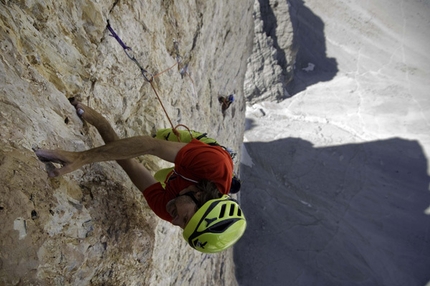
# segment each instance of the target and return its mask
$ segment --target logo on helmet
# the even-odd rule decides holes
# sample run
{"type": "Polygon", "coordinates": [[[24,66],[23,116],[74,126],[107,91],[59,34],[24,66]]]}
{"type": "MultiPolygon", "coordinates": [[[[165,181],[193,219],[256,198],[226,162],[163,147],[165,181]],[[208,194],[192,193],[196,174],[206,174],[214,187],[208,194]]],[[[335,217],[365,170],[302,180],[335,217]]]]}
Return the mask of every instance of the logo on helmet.
{"type": "Polygon", "coordinates": [[[207,241],[203,243],[198,240],[200,239],[196,239],[194,242],[194,248],[198,247],[204,249],[204,247],[207,243],[207,241]]]}
{"type": "Polygon", "coordinates": [[[210,218],[206,218],[204,219],[207,224],[208,227],[212,222],[213,222],[217,220],[216,216],[215,218],[211,218],[210,220],[210,218]]]}

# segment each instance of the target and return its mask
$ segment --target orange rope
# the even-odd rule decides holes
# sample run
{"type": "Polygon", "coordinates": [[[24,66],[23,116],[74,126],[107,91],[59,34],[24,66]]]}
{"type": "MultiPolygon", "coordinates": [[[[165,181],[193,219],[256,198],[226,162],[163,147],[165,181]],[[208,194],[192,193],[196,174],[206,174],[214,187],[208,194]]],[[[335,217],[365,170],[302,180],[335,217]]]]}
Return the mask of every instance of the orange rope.
{"type": "Polygon", "coordinates": [[[178,64],[177,61],[176,63],[167,69],[153,76],[153,78],[157,77],[162,74],[170,70],[178,64]]]}
{"type": "MultiPolygon", "coordinates": [[[[166,115],[174,133],[177,137],[179,142],[180,141],[180,137],[179,133],[173,125],[173,124],[160,98],[153,84],[153,79],[166,72],[170,70],[177,65],[178,65],[178,61],[173,65],[167,69],[151,77],[149,80],[146,74],[148,72],[143,68],[133,55],[132,50],[130,47],[126,46],[110,25],[109,21],[107,21],[107,29],[111,32],[111,36],[114,37],[124,50],[124,51],[131,61],[132,60],[138,66],[142,74],[146,81],[150,83],[151,87],[156,95],[158,100],[160,103],[166,115]]],[[[184,125],[181,124],[177,126],[177,127],[181,125],[185,127],[190,133],[192,137],[192,135],[189,129],[189,128],[184,125]]],[[[177,41],[175,45],[176,50],[178,50],[177,43],[177,41]]],[[[194,86],[194,83],[190,77],[191,80],[194,86]]]]}
{"type": "Polygon", "coordinates": [[[167,69],[153,76],[152,77],[149,81],[150,84],[166,116],[172,128],[173,133],[177,136],[179,142],[181,142],[180,138],[180,134],[177,130],[177,127],[181,126],[187,129],[192,137],[192,134],[190,130],[186,125],[180,124],[179,124],[175,127],[172,122],[168,114],[166,109],[163,104],[159,95],[155,88],[153,83],[153,79],[170,70],[178,64],[177,61],[176,63],[167,69]]]}

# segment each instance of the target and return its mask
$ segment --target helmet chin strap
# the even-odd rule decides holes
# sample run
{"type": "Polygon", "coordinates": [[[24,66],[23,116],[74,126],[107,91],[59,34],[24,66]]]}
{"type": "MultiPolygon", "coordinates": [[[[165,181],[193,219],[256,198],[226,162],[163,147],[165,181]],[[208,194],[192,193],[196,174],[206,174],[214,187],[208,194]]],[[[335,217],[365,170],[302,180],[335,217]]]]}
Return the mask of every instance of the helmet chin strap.
{"type": "MultiPolygon", "coordinates": [[[[201,203],[197,200],[193,193],[195,192],[191,191],[178,196],[182,196],[184,195],[190,197],[194,202],[197,206],[199,208],[201,207],[201,203]]],[[[196,183],[197,185],[198,181],[188,178],[180,174],[174,169],[173,168],[173,172],[177,175],[181,177],[181,178],[190,182],[196,183]]]]}
{"type": "Polygon", "coordinates": [[[174,169],[173,168],[173,172],[177,175],[181,177],[181,178],[190,182],[196,183],[197,185],[198,181],[196,180],[194,180],[186,177],[180,174],[174,169]]]}
{"type": "Polygon", "coordinates": [[[185,193],[179,196],[187,196],[191,198],[197,206],[199,208],[201,207],[201,203],[197,200],[192,191],[185,193]]]}

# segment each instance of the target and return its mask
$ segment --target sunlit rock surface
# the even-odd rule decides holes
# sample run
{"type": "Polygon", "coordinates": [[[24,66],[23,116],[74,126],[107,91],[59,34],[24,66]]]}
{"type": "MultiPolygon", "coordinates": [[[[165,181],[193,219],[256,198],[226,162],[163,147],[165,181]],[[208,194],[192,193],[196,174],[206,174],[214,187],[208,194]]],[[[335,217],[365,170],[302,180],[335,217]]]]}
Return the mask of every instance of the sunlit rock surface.
{"type": "MultiPolygon", "coordinates": [[[[169,121],[149,84],[145,82],[138,67],[126,56],[121,47],[106,29],[107,19],[144,68],[154,75],[174,65],[170,70],[155,78],[154,85],[174,125],[180,123],[207,133],[226,146],[238,151],[243,136],[245,105],[243,91],[246,62],[252,48],[253,20],[253,1],[199,1],[193,2],[160,1],[0,1],[0,130],[1,136],[0,167],[1,185],[0,192],[0,285],[235,285],[234,268],[231,251],[216,255],[201,254],[189,248],[182,240],[180,231],[155,217],[138,190],[131,184],[126,175],[114,162],[94,164],[59,178],[47,178],[44,165],[37,160],[31,148],[60,148],[76,152],[104,144],[95,129],[81,121],[67,99],[74,96],[102,113],[112,124],[121,137],[150,134],[157,128],[170,127],[169,121]],[[223,113],[217,97],[233,93],[237,96],[233,105],[223,113]],[[179,55],[181,60],[179,66],[174,66],[179,55]]],[[[155,171],[165,165],[155,157],[141,157],[142,164],[155,171]]]]}

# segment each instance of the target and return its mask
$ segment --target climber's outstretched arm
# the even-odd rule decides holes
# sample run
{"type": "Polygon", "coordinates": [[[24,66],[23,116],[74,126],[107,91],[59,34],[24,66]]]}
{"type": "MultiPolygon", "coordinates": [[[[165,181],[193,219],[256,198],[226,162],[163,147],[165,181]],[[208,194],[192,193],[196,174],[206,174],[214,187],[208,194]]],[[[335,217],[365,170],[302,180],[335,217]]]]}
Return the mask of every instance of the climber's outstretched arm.
{"type": "Polygon", "coordinates": [[[36,150],[37,157],[43,162],[60,163],[63,167],[50,170],[48,174],[52,177],[60,176],[73,171],[83,166],[84,165],[103,161],[122,160],[134,158],[142,155],[149,154],[157,156],[169,162],[174,162],[177,153],[187,143],[172,142],[155,139],[149,136],[139,136],[129,138],[121,139],[107,143],[106,145],[80,152],[70,152],[62,150],[46,150],[42,149],[36,150]]]}
{"type": "Polygon", "coordinates": [[[124,169],[134,184],[142,191],[152,184],[156,181],[145,167],[136,160],[130,159],[145,154],[151,154],[159,157],[167,161],[173,162],[178,152],[186,143],[171,142],[162,140],[155,139],[149,136],[141,136],[123,139],[120,139],[107,120],[100,114],[92,109],[71,98],[71,102],[75,107],[79,116],[86,121],[96,127],[106,144],[106,145],[81,152],[70,152],[62,150],[46,150],[40,149],[35,151],[37,156],[42,162],[49,163],[59,163],[63,167],[57,168],[51,164],[51,168],[48,169],[48,176],[53,177],[60,176],[73,171],[87,164],[105,161],[116,160],[120,166],[124,169]]]}
{"type": "MultiPolygon", "coordinates": [[[[114,141],[119,140],[119,137],[105,117],[98,112],[91,108],[83,104],[74,98],[70,98],[69,100],[71,104],[75,107],[78,115],[81,119],[94,126],[97,130],[106,144],[114,141]]],[[[122,168],[126,172],[130,179],[137,188],[142,191],[148,187],[156,182],[156,181],[148,170],[141,164],[135,159],[127,159],[123,160],[117,160],[117,162],[122,168]]]]}
{"type": "Polygon", "coordinates": [[[117,161],[118,163],[128,175],[130,179],[137,188],[142,192],[147,188],[157,182],[148,170],[140,163],[135,159],[129,159],[117,161]]]}

